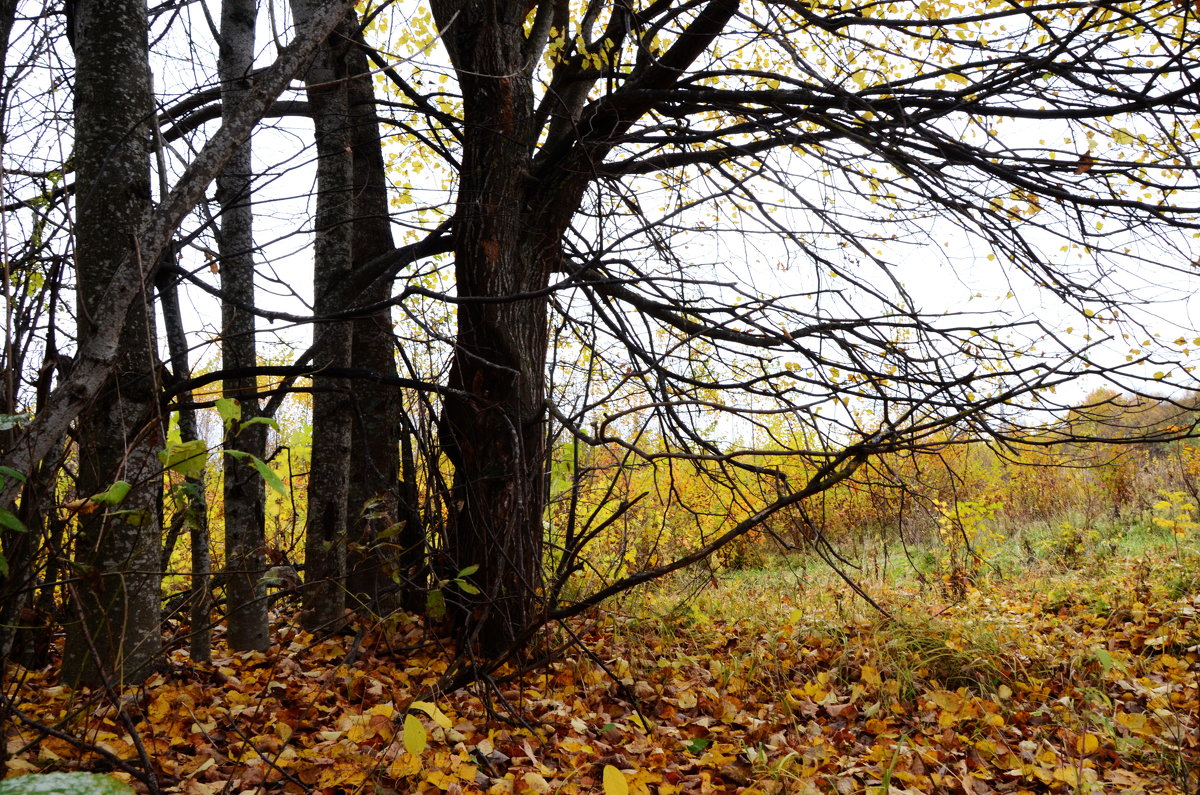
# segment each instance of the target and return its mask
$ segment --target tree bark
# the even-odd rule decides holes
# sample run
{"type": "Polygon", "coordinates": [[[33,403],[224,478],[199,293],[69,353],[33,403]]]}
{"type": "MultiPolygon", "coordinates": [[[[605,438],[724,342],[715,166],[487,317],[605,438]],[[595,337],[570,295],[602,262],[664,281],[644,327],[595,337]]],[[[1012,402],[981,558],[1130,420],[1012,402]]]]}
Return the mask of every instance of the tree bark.
{"type": "MultiPolygon", "coordinates": [[[[75,231],[78,326],[81,349],[101,327],[116,323],[121,329],[116,341],[116,367],[78,423],[79,489],[81,497],[106,491],[118,479],[133,485],[121,504],[80,513],[74,560],[79,579],[71,587],[78,620],[68,624],[63,664],[63,681],[73,684],[136,683],[148,676],[161,661],[160,610],[161,466],[156,454],[163,446],[163,423],[159,412],[155,323],[151,297],[145,289],[124,314],[106,315],[99,301],[124,261],[139,260],[138,237],[150,211],[150,125],[154,118],[148,52],[146,3],[138,0],[79,0],[76,10],[75,151],[78,204],[75,231]]],[[[141,260],[139,271],[140,284],[155,263],[141,260]]]]}
{"type": "MultiPolygon", "coordinates": [[[[319,376],[321,367],[345,366],[351,357],[352,325],[349,321],[327,321],[314,324],[313,364],[316,369],[312,416],[313,433],[305,543],[304,625],[311,630],[335,631],[344,620],[352,419],[349,384],[346,379],[319,376]]],[[[346,86],[346,45],[350,31],[348,15],[317,51],[305,78],[313,115],[317,156],[317,190],[314,224],[314,311],[319,317],[344,308],[333,304],[335,294],[352,273],[351,236],[354,202],[348,92],[346,86]]],[[[293,14],[301,24],[321,8],[320,0],[292,0],[293,14]]]]}
{"type": "MultiPolygon", "coordinates": [[[[188,528],[190,537],[191,589],[189,608],[189,652],[192,663],[208,663],[211,659],[211,554],[204,472],[185,478],[176,509],[178,513],[172,524],[171,539],[181,525],[188,528]]],[[[159,294],[170,359],[172,381],[187,379],[190,373],[185,330],[179,300],[177,282],[164,271],[158,275],[159,294]]],[[[200,439],[194,408],[182,408],[178,414],[180,441],[186,443],[200,439]]],[[[173,540],[168,540],[162,556],[162,572],[169,569],[173,540]]],[[[184,402],[190,403],[190,391],[182,395],[184,402]]]]}
{"type": "MultiPolygon", "coordinates": [[[[419,575],[423,568],[424,534],[418,514],[415,484],[402,476],[399,459],[402,436],[408,432],[403,421],[402,393],[397,386],[378,382],[361,382],[355,385],[348,523],[352,541],[349,548],[347,590],[353,601],[383,614],[399,603],[412,610],[423,600],[419,575]],[[397,535],[380,540],[380,532],[397,523],[403,526],[397,535]],[[400,585],[399,601],[395,597],[394,583],[400,585]]],[[[346,53],[351,79],[348,83],[354,178],[353,265],[357,272],[375,258],[393,250],[385,166],[376,115],[374,89],[360,35],[346,53]]],[[[394,377],[398,375],[390,309],[353,321],[352,367],[394,377]]],[[[391,279],[378,279],[357,297],[358,304],[384,301],[390,293],[391,279]]]]}
{"type": "MultiPolygon", "coordinates": [[[[260,582],[265,566],[265,499],[263,479],[249,463],[227,456],[223,458],[223,494],[226,561],[224,581],[227,604],[227,640],[232,650],[263,650],[269,644],[266,589],[260,582]]],[[[255,280],[252,189],[252,147],[249,139],[234,154],[217,180],[217,197],[222,209],[218,241],[221,288],[225,299],[222,304],[222,365],[227,370],[250,369],[257,363],[254,315],[247,308],[255,305],[255,280]]],[[[223,0],[221,8],[221,38],[218,63],[223,113],[232,114],[251,87],[257,8],[255,0],[223,0]]],[[[224,448],[265,458],[266,426],[260,423],[245,426],[233,421],[225,431],[224,448]]],[[[259,415],[256,377],[230,378],[222,382],[223,397],[240,401],[242,423],[259,415]]]]}
{"type": "Polygon", "coordinates": [[[526,210],[531,158],[535,142],[530,61],[522,51],[524,3],[493,2],[434,4],[460,80],[464,102],[463,156],[456,220],[455,263],[459,304],[457,337],[442,418],[442,444],[454,467],[447,547],[451,576],[470,566],[480,567],[471,580],[482,591],[478,599],[453,591],[454,611],[462,638],[486,655],[502,652],[535,620],[541,583],[542,521],[545,502],[544,376],[547,348],[547,302],[544,297],[472,302],[470,298],[504,298],[545,289],[557,255],[560,230],[542,228],[526,210]]]}

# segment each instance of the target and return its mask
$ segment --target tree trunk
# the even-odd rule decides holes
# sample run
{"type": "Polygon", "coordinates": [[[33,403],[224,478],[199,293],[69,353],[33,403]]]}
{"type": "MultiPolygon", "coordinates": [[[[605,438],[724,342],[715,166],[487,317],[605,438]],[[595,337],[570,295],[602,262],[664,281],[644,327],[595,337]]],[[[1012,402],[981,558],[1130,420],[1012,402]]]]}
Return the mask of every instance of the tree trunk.
{"type": "MultiPolygon", "coordinates": [[[[348,523],[353,541],[349,548],[347,590],[352,599],[383,614],[396,605],[394,582],[402,585],[401,602],[411,609],[420,584],[413,581],[422,567],[424,534],[416,508],[415,485],[403,479],[399,464],[401,437],[407,432],[402,421],[403,403],[399,387],[367,380],[355,385],[348,523]],[[404,525],[397,535],[380,540],[380,532],[397,523],[404,525]]],[[[372,82],[360,37],[347,51],[347,65],[353,77],[348,84],[351,120],[350,136],[354,169],[353,265],[356,269],[393,249],[386,176],[372,82]]],[[[397,373],[390,309],[353,321],[352,367],[395,377],[397,373]]],[[[384,301],[390,293],[391,280],[379,280],[356,299],[359,304],[384,301]]]]}
{"type": "MultiPolygon", "coordinates": [[[[203,471],[196,475],[186,477],[181,487],[180,497],[176,502],[177,515],[172,524],[172,531],[184,525],[189,529],[191,566],[191,592],[189,606],[190,635],[189,640],[190,659],[194,664],[211,662],[211,560],[207,505],[203,471]]],[[[185,328],[179,301],[177,281],[163,271],[158,276],[159,294],[170,359],[172,380],[177,381],[188,378],[190,374],[185,328]]],[[[181,408],[178,414],[180,441],[186,443],[200,439],[194,408],[181,408]]],[[[175,533],[171,532],[162,557],[162,571],[168,571],[175,533]]],[[[191,391],[180,395],[182,403],[191,403],[191,391]]]]}
{"type": "Polygon", "coordinates": [[[447,552],[452,576],[471,565],[480,567],[471,580],[483,593],[474,599],[454,589],[446,598],[457,603],[454,611],[463,639],[490,655],[507,649],[522,630],[535,622],[541,581],[542,521],[545,503],[544,374],[547,346],[547,303],[545,297],[473,302],[472,298],[496,299],[541,290],[546,286],[558,247],[557,230],[541,228],[527,212],[530,159],[534,146],[529,58],[522,52],[524,4],[505,2],[435,4],[462,87],[465,124],[455,243],[457,293],[464,301],[458,307],[458,332],[442,420],[442,444],[454,466],[447,552]]]}
{"type": "Polygon", "coordinates": [[[150,209],[149,142],[154,113],[148,56],[146,3],[132,0],[78,0],[76,10],[75,146],[77,210],[75,237],[79,347],[83,349],[102,326],[119,325],[115,370],[78,422],[79,470],[78,486],[81,497],[103,492],[120,479],[133,485],[119,506],[98,505],[93,512],[81,512],[75,546],[76,581],[71,587],[79,620],[68,625],[62,676],[66,683],[95,685],[106,679],[119,683],[137,683],[151,673],[161,660],[160,605],[161,466],[156,454],[163,446],[163,425],[159,414],[154,312],[146,283],[153,262],[141,261],[142,294],[125,316],[102,316],[103,296],[124,260],[138,260],[137,237],[150,209]]]}
{"type": "MultiPolygon", "coordinates": [[[[223,457],[224,480],[223,491],[226,560],[224,581],[227,604],[227,640],[232,650],[263,650],[269,643],[265,585],[259,584],[265,567],[265,499],[263,478],[245,460],[223,457]]],[[[247,140],[232,157],[217,181],[217,196],[222,209],[219,241],[221,287],[226,299],[222,305],[222,367],[233,370],[252,368],[257,364],[254,315],[246,308],[255,304],[255,279],[253,225],[251,140],[247,140]]],[[[230,114],[251,87],[257,6],[255,0],[222,0],[219,60],[223,112],[230,114]]],[[[246,426],[234,421],[225,431],[225,449],[251,454],[261,459],[265,456],[266,426],[260,423],[246,426]]],[[[242,423],[260,415],[255,376],[227,379],[223,384],[223,396],[240,401],[242,423]]]]}
{"type": "MultiPolygon", "coordinates": [[[[320,367],[345,366],[350,360],[352,325],[349,321],[324,321],[314,324],[313,366],[318,374],[314,377],[312,458],[310,466],[305,551],[304,625],[311,630],[335,630],[344,619],[352,421],[351,394],[345,379],[319,376],[320,367]]],[[[332,298],[352,272],[350,237],[354,206],[351,190],[353,180],[345,47],[350,31],[348,16],[316,53],[306,77],[315,130],[317,158],[317,187],[314,254],[314,312],[318,317],[344,308],[332,304],[332,298]]],[[[293,13],[301,25],[321,7],[320,0],[292,0],[293,13]]]]}

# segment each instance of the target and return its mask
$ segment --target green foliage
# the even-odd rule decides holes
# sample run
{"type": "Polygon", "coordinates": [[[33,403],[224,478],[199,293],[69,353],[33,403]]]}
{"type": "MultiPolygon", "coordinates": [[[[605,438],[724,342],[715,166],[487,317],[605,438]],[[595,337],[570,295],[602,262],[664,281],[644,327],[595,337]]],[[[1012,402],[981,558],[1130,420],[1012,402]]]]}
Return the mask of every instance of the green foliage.
{"type": "Polygon", "coordinates": [[[240,422],[242,414],[240,402],[236,399],[220,397],[215,400],[214,404],[218,414],[221,418],[226,431],[228,432],[235,424],[240,422]]]}
{"type": "Polygon", "coordinates": [[[1095,528],[1083,528],[1069,521],[1062,521],[1055,530],[1038,542],[1037,547],[1040,553],[1060,564],[1070,566],[1077,566],[1101,540],[1101,533],[1095,528]]]}
{"type": "Polygon", "coordinates": [[[186,477],[197,477],[203,472],[207,464],[207,443],[201,439],[187,442],[180,442],[171,444],[164,450],[158,453],[159,458],[165,468],[176,472],[186,477]]]}
{"type": "Polygon", "coordinates": [[[281,495],[286,495],[287,492],[280,477],[268,464],[252,454],[234,450],[225,450],[225,454],[237,460],[246,462],[253,466],[271,489],[281,495]]]}
{"type": "Polygon", "coordinates": [[[6,779],[0,782],[0,795],[131,795],[135,792],[130,786],[107,774],[75,773],[53,773],[29,775],[6,779]]]}
{"type": "Polygon", "coordinates": [[[126,481],[120,480],[113,483],[109,488],[102,492],[92,495],[89,499],[91,502],[112,507],[116,506],[123,502],[128,495],[132,488],[132,484],[126,481]]]}
{"type": "MultiPolygon", "coordinates": [[[[4,537],[2,531],[25,533],[27,529],[16,515],[4,508],[0,508],[0,538],[4,537]]],[[[7,477],[21,482],[25,482],[25,477],[19,472],[7,466],[0,466],[0,490],[5,486],[7,477]]],[[[0,549],[0,576],[7,577],[9,573],[8,563],[2,549],[0,549]]]]}
{"type": "Polygon", "coordinates": [[[264,424],[279,432],[281,428],[274,418],[264,417],[256,417],[243,421],[242,416],[241,404],[238,400],[230,398],[217,398],[214,402],[217,411],[222,420],[226,432],[234,431],[235,435],[248,427],[258,424],[264,424]]]}

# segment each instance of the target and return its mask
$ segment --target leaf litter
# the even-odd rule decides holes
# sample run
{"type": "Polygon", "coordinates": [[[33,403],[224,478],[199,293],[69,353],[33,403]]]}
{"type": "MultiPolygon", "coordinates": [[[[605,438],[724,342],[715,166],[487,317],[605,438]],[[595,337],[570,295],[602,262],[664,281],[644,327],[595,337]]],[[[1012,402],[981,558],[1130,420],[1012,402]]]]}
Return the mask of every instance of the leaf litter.
{"type": "Polygon", "coordinates": [[[950,606],[915,609],[921,595],[897,589],[887,595],[899,619],[855,612],[835,598],[836,614],[771,590],[724,584],[706,603],[661,620],[625,605],[571,625],[590,653],[565,657],[540,671],[418,700],[440,681],[451,662],[418,618],[368,631],[350,655],[350,639],[318,640],[284,623],[268,652],[227,653],[205,667],[176,652],[171,669],[126,694],[119,705],[136,721],[134,739],[114,707],[59,684],[55,667],[8,676],[20,716],[5,728],[9,776],[46,770],[107,770],[98,748],[125,760],[138,760],[137,738],[153,758],[163,791],[202,795],[217,793],[487,793],[491,795],[701,793],[914,795],[918,793],[1195,793],[1200,764],[1200,596],[1142,602],[1133,588],[1103,601],[1056,597],[1010,585],[992,586],[950,606]],[[720,609],[736,600],[738,615],[720,609]]]}

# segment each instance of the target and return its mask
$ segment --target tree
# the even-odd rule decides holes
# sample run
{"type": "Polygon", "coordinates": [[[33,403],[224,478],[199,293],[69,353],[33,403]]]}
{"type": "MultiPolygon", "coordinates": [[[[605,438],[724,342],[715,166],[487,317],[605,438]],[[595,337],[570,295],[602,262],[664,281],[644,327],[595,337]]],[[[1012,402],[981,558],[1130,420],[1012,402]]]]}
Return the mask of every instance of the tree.
{"type": "MultiPolygon", "coordinates": [[[[1117,351],[1122,332],[1143,336],[1128,311],[1143,295],[1138,269],[1188,270],[1197,253],[1193,127],[1198,123],[1192,9],[1169,4],[1011,3],[1007,1],[811,4],[738,0],[431,0],[363,8],[362,18],[340,17],[338,35],[300,33],[294,54],[320,36],[321,54],[307,67],[307,100],[277,99],[282,65],[239,102],[253,113],[218,108],[203,90],[178,101],[193,110],[163,134],[170,140],[202,133],[207,118],[244,131],[265,118],[308,113],[314,119],[317,176],[312,311],[255,308],[263,318],[313,325],[313,345],[291,367],[257,368],[258,375],[312,376],[315,406],[304,595],[312,629],[339,624],[347,587],[366,602],[379,589],[368,560],[347,581],[346,555],[375,547],[389,529],[378,516],[356,530],[353,519],[379,494],[396,500],[399,389],[417,390],[438,414],[439,450],[425,447],[421,477],[405,471],[407,503],[387,518],[411,532],[417,524],[412,484],[445,513],[425,510],[427,538],[406,539],[404,550],[428,550],[431,595],[447,600],[465,646],[494,660],[520,646],[544,623],[706,556],[852,476],[872,455],[933,449],[952,438],[1027,439],[1035,412],[1062,411],[1052,390],[1086,374],[1143,390],[1193,384],[1178,363],[1187,354],[1134,339],[1117,351]],[[602,489],[595,509],[568,511],[564,525],[550,522],[548,495],[557,488],[548,461],[565,441],[613,458],[616,471],[641,460],[662,467],[662,480],[687,472],[734,485],[753,481],[728,504],[730,517],[649,567],[622,565],[596,585],[588,572],[589,544],[637,508],[602,489]],[[387,345],[389,320],[401,325],[388,343],[434,351],[425,366],[398,377],[387,345]],[[969,281],[960,264],[992,270],[954,295],[952,312],[921,283],[969,281]],[[392,228],[384,230],[380,162],[393,182],[392,228]],[[377,104],[366,90],[361,51],[387,87],[377,104]],[[376,121],[391,133],[372,144],[376,121]]],[[[15,470],[29,473],[94,394],[113,357],[99,343],[84,345],[79,365],[11,450],[15,470]]],[[[196,159],[149,228],[174,231],[232,146],[220,132],[196,159]]],[[[103,317],[121,317],[137,295],[118,279],[103,317]]],[[[329,20],[324,4],[293,3],[295,18],[317,31],[316,16],[329,20]]],[[[587,455],[557,477],[578,486],[584,481],[587,455]]],[[[189,283],[219,293],[200,273],[180,267],[189,283]]],[[[143,237],[142,255],[158,258],[159,238],[143,237]]]]}
{"type": "MultiPolygon", "coordinates": [[[[1092,276],[1122,262],[1141,267],[1168,252],[1182,264],[1194,259],[1195,204],[1181,190],[1195,186],[1186,130],[1195,123],[1193,38],[1175,6],[865,4],[847,8],[788,2],[589,3],[580,14],[564,2],[430,2],[461,96],[461,120],[439,120],[461,137],[453,221],[458,330],[442,420],[442,442],[454,466],[453,509],[446,542],[452,568],[475,566],[482,595],[459,612],[467,635],[492,654],[507,648],[543,615],[563,616],[581,607],[541,604],[549,310],[567,311],[566,324],[624,389],[644,394],[645,422],[659,425],[669,455],[736,465],[741,454],[703,432],[714,416],[788,411],[820,446],[790,452],[814,459],[807,483],[778,482],[782,496],[664,570],[693,559],[848,475],[870,454],[915,446],[949,424],[1001,436],[1019,417],[1003,409],[1017,402],[1051,408],[1046,391],[1087,369],[1112,375],[1087,343],[1075,351],[1055,323],[971,315],[923,315],[889,249],[916,241],[939,242],[926,219],[943,218],[977,253],[1008,264],[1012,278],[1051,292],[1091,326],[1117,317],[1121,300],[1092,276]],[[777,249],[758,255],[764,266],[804,270],[792,296],[776,296],[719,280],[717,256],[704,267],[687,262],[688,236],[719,249],[735,233],[778,237],[777,249]],[[1045,139],[1019,148],[1000,136],[1006,119],[1039,125],[1042,135],[1017,125],[1012,134],[1045,139]],[[1147,55],[1141,36],[1152,30],[1157,49],[1147,55]],[[1079,266],[1058,263],[1060,244],[1079,266]],[[1154,244],[1139,231],[1156,228],[1154,244]]],[[[598,438],[582,430],[592,406],[557,416],[578,438],[637,446],[606,423],[598,438]]],[[[654,575],[642,571],[601,591],[602,596],[654,575]]],[[[581,549],[566,549],[562,558],[580,560],[581,549]]]]}
{"type": "MultiPolygon", "coordinates": [[[[420,608],[423,531],[416,509],[418,498],[411,452],[402,467],[399,448],[411,449],[411,434],[406,425],[400,390],[392,384],[366,382],[354,391],[347,520],[352,542],[348,563],[347,591],[361,604],[382,608],[398,603],[391,592],[394,578],[407,608],[420,608]],[[392,541],[380,536],[397,523],[403,526],[392,541]]],[[[396,250],[391,231],[387,177],[378,125],[375,93],[361,31],[357,27],[347,51],[350,138],[353,162],[353,224],[351,248],[354,269],[361,269],[396,250]]],[[[362,303],[381,305],[379,310],[354,320],[351,359],[352,368],[380,374],[390,379],[398,378],[390,308],[386,305],[392,288],[387,280],[377,280],[359,296],[362,303]]]]}
{"type": "MultiPolygon", "coordinates": [[[[313,629],[337,629],[343,620],[348,529],[352,419],[349,403],[349,385],[346,379],[320,373],[323,369],[351,362],[353,327],[346,319],[332,318],[315,323],[312,361],[319,375],[313,399],[313,449],[310,469],[305,547],[306,587],[303,595],[307,626],[313,629]]],[[[349,192],[353,182],[353,153],[350,141],[350,114],[346,59],[346,33],[350,23],[348,18],[319,49],[305,76],[315,133],[317,166],[313,256],[313,311],[319,316],[327,316],[344,308],[338,300],[338,287],[346,281],[353,268],[351,241],[354,202],[349,192]]],[[[321,4],[310,0],[292,0],[293,13],[300,22],[315,14],[321,4]]]]}
{"type": "Polygon", "coordinates": [[[129,682],[145,677],[157,663],[159,534],[154,528],[158,514],[161,432],[151,334],[152,316],[144,289],[149,271],[160,261],[178,227],[291,78],[350,5],[329,3],[258,78],[254,89],[199,152],[157,208],[150,212],[148,171],[149,73],[146,63],[145,6],[86,3],[74,7],[74,42],[78,48],[76,164],[81,214],[77,221],[77,289],[81,308],[78,346],[68,371],[35,416],[4,448],[5,479],[0,492],[0,504],[9,514],[23,482],[60,446],[70,425],[79,418],[79,493],[93,495],[78,504],[83,515],[76,547],[80,620],[74,624],[65,654],[64,673],[70,680],[95,682],[112,676],[129,682]],[[114,224],[124,224],[125,239],[113,238],[114,224]],[[113,482],[122,473],[131,480],[113,482]]]}
{"type": "MultiPolygon", "coordinates": [[[[247,373],[239,378],[231,377],[223,383],[224,398],[238,401],[240,416],[227,424],[224,448],[261,459],[266,455],[266,425],[249,422],[260,416],[257,395],[255,317],[248,308],[255,305],[255,283],[252,187],[252,144],[248,139],[229,162],[218,181],[218,196],[221,206],[218,242],[222,294],[222,364],[227,371],[247,373]]],[[[226,456],[224,463],[223,511],[225,524],[227,620],[230,647],[240,650],[262,650],[268,646],[266,588],[260,583],[265,559],[265,499],[262,478],[246,461],[226,456]]],[[[238,106],[238,98],[251,89],[257,11],[255,0],[223,0],[221,7],[220,73],[222,114],[232,114],[238,106]]]]}
{"type": "MultiPolygon", "coordinates": [[[[5,188],[14,193],[31,192],[37,197],[32,204],[15,203],[26,208],[29,219],[9,217],[11,238],[3,266],[5,301],[0,369],[5,374],[0,384],[0,450],[6,449],[18,435],[22,409],[31,404],[38,411],[48,397],[56,366],[61,365],[54,326],[60,304],[62,263],[46,231],[65,218],[60,180],[65,176],[62,169],[27,162],[6,144],[18,136],[19,125],[6,123],[0,141],[0,158],[5,164],[5,188]],[[23,375],[36,371],[25,397],[23,375]],[[14,173],[21,184],[14,185],[14,173]]],[[[52,565],[41,571],[32,563],[42,555],[46,536],[57,536],[59,527],[50,517],[55,481],[67,448],[62,444],[23,483],[6,472],[1,477],[17,481],[23,495],[18,511],[0,525],[0,658],[17,660],[29,667],[41,667],[49,645],[42,620],[32,620],[31,612],[48,606],[43,587],[35,608],[33,597],[38,586],[55,579],[52,565]],[[32,643],[17,643],[22,631],[32,643]]],[[[0,118],[7,119],[24,104],[21,95],[31,72],[30,66],[45,52],[45,41],[24,50],[12,47],[18,4],[13,0],[0,4],[0,61],[7,76],[0,90],[0,118]]]]}
{"type": "Polygon", "coordinates": [[[63,667],[64,680],[72,683],[139,682],[152,672],[160,654],[161,465],[157,457],[164,443],[163,418],[158,405],[158,365],[153,301],[147,288],[120,317],[99,314],[100,298],[124,261],[139,261],[135,281],[146,286],[155,263],[141,260],[136,238],[150,210],[150,124],[153,119],[145,2],[83,2],[75,10],[76,223],[75,246],[78,335],[83,346],[103,322],[120,324],[115,365],[100,393],[79,419],[78,488],[92,502],[82,507],[74,562],[81,579],[72,588],[71,608],[78,613],[69,620],[63,667]]]}

